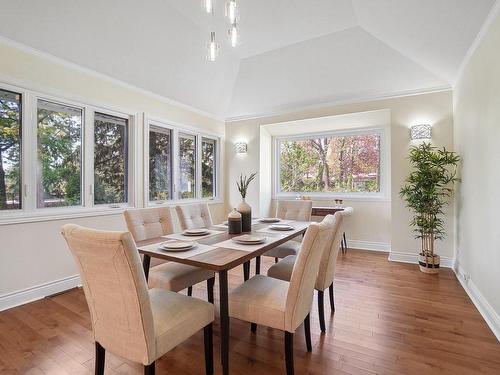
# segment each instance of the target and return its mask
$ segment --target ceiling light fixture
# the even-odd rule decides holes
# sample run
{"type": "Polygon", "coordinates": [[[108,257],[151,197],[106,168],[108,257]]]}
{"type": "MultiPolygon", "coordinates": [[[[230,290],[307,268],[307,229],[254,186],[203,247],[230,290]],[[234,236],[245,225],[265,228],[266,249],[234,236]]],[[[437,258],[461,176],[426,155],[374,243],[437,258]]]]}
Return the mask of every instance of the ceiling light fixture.
{"type": "Polygon", "coordinates": [[[210,14],[213,13],[214,5],[214,0],[205,0],[203,1],[204,5],[205,11],[210,14]]]}
{"type": "Polygon", "coordinates": [[[237,25],[235,21],[231,26],[228,32],[230,32],[229,33],[231,44],[232,47],[236,47],[238,44],[238,34],[237,25]]]}
{"type": "Polygon", "coordinates": [[[233,24],[238,21],[238,9],[236,4],[236,0],[228,0],[226,4],[226,15],[229,19],[230,23],[233,24]]]}
{"type": "Polygon", "coordinates": [[[218,54],[219,46],[216,42],[216,36],[215,32],[211,32],[210,42],[208,45],[208,52],[207,59],[212,62],[216,60],[218,54]]]}

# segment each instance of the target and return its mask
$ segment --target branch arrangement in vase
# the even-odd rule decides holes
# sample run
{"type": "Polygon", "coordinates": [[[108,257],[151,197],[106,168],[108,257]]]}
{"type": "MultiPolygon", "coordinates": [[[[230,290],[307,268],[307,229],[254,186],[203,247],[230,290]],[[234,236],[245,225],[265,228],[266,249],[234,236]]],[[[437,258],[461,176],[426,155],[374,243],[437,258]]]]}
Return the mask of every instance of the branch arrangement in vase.
{"type": "Polygon", "coordinates": [[[255,179],[257,173],[255,172],[253,173],[252,173],[248,176],[245,175],[244,178],[242,174],[240,174],[240,178],[237,182],[237,186],[241,196],[244,200],[246,198],[248,187],[251,182],[255,179]]]}
{"type": "Polygon", "coordinates": [[[434,252],[434,243],[436,239],[443,239],[445,235],[443,215],[445,206],[449,204],[454,191],[453,183],[457,181],[456,172],[460,157],[454,152],[449,151],[444,148],[440,149],[428,143],[422,143],[421,145],[412,147],[409,153],[409,160],[413,170],[406,180],[406,184],[400,189],[400,195],[406,202],[407,207],[414,213],[410,225],[414,228],[415,238],[421,239],[421,256],[419,260],[421,270],[428,273],[436,273],[439,267],[439,257],[434,252]]]}

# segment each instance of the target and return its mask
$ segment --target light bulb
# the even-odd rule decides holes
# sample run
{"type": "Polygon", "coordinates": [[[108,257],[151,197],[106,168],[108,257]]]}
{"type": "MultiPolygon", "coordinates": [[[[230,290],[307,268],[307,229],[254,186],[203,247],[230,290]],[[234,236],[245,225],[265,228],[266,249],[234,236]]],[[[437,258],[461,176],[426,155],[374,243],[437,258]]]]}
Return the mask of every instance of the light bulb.
{"type": "Polygon", "coordinates": [[[230,30],[229,28],[229,33],[232,47],[236,47],[238,43],[238,32],[236,23],[233,23],[231,26],[230,30]]]}
{"type": "Polygon", "coordinates": [[[214,4],[214,0],[204,0],[204,7],[207,13],[212,13],[213,11],[214,4]]]}
{"type": "Polygon", "coordinates": [[[229,0],[226,6],[226,14],[231,24],[235,23],[237,20],[237,9],[236,0],[229,0]]]}
{"type": "Polygon", "coordinates": [[[215,32],[211,32],[211,37],[210,42],[208,45],[208,52],[207,59],[212,62],[216,60],[218,53],[219,45],[216,43],[215,32]]]}

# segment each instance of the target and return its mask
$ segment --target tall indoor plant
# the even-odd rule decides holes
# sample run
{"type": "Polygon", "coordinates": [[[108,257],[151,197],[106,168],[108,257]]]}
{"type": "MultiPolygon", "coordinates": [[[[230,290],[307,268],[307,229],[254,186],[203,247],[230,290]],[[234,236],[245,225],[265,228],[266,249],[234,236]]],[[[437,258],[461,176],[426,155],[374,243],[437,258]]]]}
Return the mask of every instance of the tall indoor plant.
{"type": "Polygon", "coordinates": [[[436,239],[443,239],[445,235],[443,215],[445,206],[449,204],[454,191],[453,184],[457,180],[456,175],[457,165],[460,160],[459,156],[454,152],[447,151],[444,147],[439,149],[426,142],[411,148],[409,154],[410,163],[413,169],[400,191],[400,196],[406,201],[407,207],[413,211],[413,218],[410,225],[414,228],[415,237],[421,239],[421,251],[419,255],[419,264],[421,272],[430,273],[437,273],[439,269],[440,258],[435,253],[434,243],[436,239]]]}

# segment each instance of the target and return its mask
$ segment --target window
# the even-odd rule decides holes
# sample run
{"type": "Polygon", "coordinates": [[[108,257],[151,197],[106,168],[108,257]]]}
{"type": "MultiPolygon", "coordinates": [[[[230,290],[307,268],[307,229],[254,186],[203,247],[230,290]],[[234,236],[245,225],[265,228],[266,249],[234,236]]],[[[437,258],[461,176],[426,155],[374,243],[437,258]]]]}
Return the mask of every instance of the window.
{"type": "Polygon", "coordinates": [[[127,203],[127,182],[128,178],[127,174],[128,142],[128,120],[121,118],[96,112],[94,118],[94,204],[106,204],[127,203]]]}
{"type": "Polygon", "coordinates": [[[277,177],[278,181],[278,193],[355,193],[378,193],[382,190],[380,186],[381,132],[370,132],[341,135],[322,135],[298,138],[278,139],[277,144],[277,152],[279,165],[277,177]]]}
{"type": "Polygon", "coordinates": [[[215,197],[216,193],[216,167],[215,163],[216,157],[216,140],[203,137],[202,139],[201,154],[202,191],[202,198],[211,198],[215,197]]]}
{"type": "Polygon", "coordinates": [[[169,129],[153,126],[151,126],[149,132],[149,201],[160,201],[172,199],[171,166],[172,161],[171,154],[172,145],[171,141],[172,135],[172,131],[169,129]]]}
{"type": "Polygon", "coordinates": [[[0,90],[0,210],[21,209],[21,95],[16,93],[4,90],[0,90]]]}
{"type": "Polygon", "coordinates": [[[38,99],[37,104],[37,149],[38,157],[37,180],[37,208],[69,206],[76,206],[82,203],[81,195],[82,179],[81,157],[82,139],[82,109],[38,99]]]}
{"type": "Polygon", "coordinates": [[[179,179],[178,183],[179,199],[196,198],[196,136],[182,133],[180,133],[178,137],[179,147],[179,179]]]}

